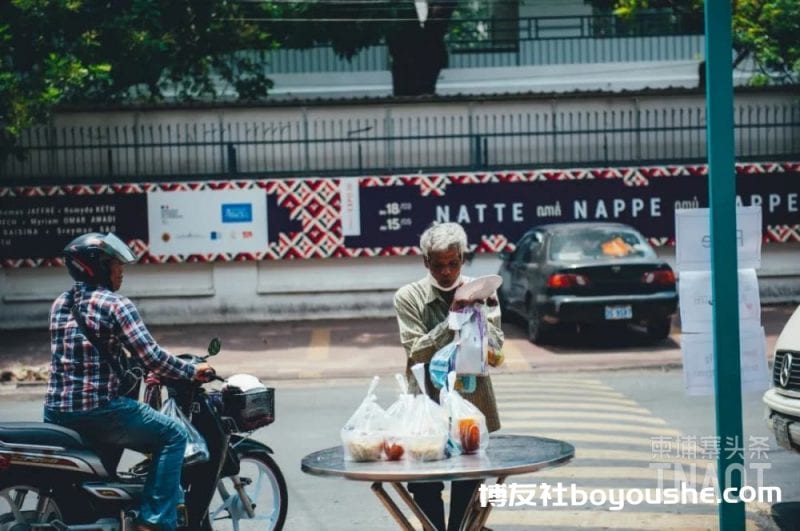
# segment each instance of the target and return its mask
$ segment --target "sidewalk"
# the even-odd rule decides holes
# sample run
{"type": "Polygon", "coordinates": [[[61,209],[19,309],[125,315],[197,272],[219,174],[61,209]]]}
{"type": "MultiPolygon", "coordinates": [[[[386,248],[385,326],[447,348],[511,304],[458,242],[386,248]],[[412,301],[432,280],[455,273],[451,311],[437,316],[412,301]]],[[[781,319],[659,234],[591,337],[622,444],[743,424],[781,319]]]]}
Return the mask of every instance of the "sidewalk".
{"type": "MultiPolygon", "coordinates": [[[[206,325],[157,326],[150,329],[159,344],[174,354],[186,352],[202,354],[213,335],[222,340],[222,351],[212,362],[222,376],[240,372],[251,373],[265,380],[290,379],[365,377],[374,374],[384,375],[404,370],[405,357],[399,341],[395,319],[360,319],[206,325]]],[[[657,345],[650,345],[636,332],[613,333],[600,328],[586,334],[562,338],[558,344],[541,347],[528,343],[520,324],[504,323],[506,364],[493,372],[567,372],[640,368],[679,368],[681,364],[679,324],[674,324],[671,338],[657,345]]],[[[3,348],[0,352],[0,369],[23,366],[46,366],[50,360],[48,330],[2,331],[3,348]]],[[[794,310],[794,304],[762,307],[762,322],[767,334],[767,354],[771,360],[777,335],[794,310]]]]}

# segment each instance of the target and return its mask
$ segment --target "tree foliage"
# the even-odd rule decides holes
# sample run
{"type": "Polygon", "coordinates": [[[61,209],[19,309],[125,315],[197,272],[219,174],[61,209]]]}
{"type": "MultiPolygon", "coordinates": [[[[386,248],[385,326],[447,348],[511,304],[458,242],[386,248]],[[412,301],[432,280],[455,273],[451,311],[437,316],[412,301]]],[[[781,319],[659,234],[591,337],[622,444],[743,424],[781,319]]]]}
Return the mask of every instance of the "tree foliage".
{"type": "Polygon", "coordinates": [[[420,24],[413,2],[409,0],[397,1],[336,1],[317,0],[306,2],[303,15],[308,21],[288,35],[284,46],[291,48],[299,48],[328,43],[339,56],[351,58],[365,48],[383,43],[388,46],[393,83],[393,93],[397,96],[413,96],[435,93],[436,81],[441,70],[447,67],[448,55],[445,39],[457,10],[470,10],[469,1],[460,6],[459,0],[428,0],[427,22],[420,24]]]}
{"type": "MultiPolygon", "coordinates": [[[[747,57],[752,57],[762,73],[756,78],[764,82],[771,80],[783,82],[798,82],[800,78],[800,2],[796,0],[733,0],[733,42],[737,55],[737,64],[747,57]]],[[[615,13],[623,17],[629,17],[643,9],[668,9],[677,15],[695,15],[702,16],[704,0],[615,0],[615,13]]],[[[609,2],[607,0],[593,0],[597,4],[609,2]]]]}
{"type": "Polygon", "coordinates": [[[263,65],[255,63],[247,55],[235,52],[244,49],[262,49],[276,47],[277,41],[263,26],[244,18],[279,16],[284,8],[268,2],[249,4],[225,0],[0,0],[0,160],[15,148],[19,133],[32,125],[46,121],[52,107],[60,103],[104,101],[159,100],[169,95],[181,100],[215,97],[224,89],[233,89],[239,98],[252,99],[265,96],[272,83],[264,75],[263,65]]]}

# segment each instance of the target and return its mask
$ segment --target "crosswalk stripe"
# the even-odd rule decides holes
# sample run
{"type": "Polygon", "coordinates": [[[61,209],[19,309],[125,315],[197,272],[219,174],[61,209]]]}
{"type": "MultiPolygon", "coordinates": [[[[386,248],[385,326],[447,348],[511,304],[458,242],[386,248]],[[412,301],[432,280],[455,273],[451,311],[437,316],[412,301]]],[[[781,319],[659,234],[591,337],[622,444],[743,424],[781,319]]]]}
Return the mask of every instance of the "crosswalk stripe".
{"type": "Polygon", "coordinates": [[[663,419],[651,416],[626,414],[622,413],[610,413],[578,411],[555,411],[551,410],[543,411],[504,411],[502,413],[502,419],[541,419],[545,418],[562,419],[584,419],[597,420],[602,419],[613,420],[621,422],[632,422],[644,424],[664,425],[668,424],[663,419]]]}
{"type": "MultiPolygon", "coordinates": [[[[578,442],[599,443],[621,445],[643,446],[649,449],[653,446],[650,438],[642,437],[632,437],[619,435],[591,433],[551,432],[536,430],[514,430],[514,433],[535,435],[540,437],[556,439],[562,440],[571,444],[578,442]]],[[[501,421],[501,425],[505,428],[501,421]]]]}
{"type": "MultiPolygon", "coordinates": [[[[718,515],[659,513],[660,512],[604,511],[572,510],[568,511],[536,508],[533,510],[510,510],[494,509],[489,516],[487,526],[494,527],[499,525],[533,527],[557,527],[599,529],[676,530],[685,531],[719,529],[718,515]]],[[[754,521],[748,519],[745,526],[749,530],[759,529],[754,521]]]]}
{"type": "Polygon", "coordinates": [[[622,398],[593,397],[589,399],[575,396],[574,394],[558,393],[550,393],[546,396],[518,395],[510,395],[502,393],[495,393],[495,397],[499,404],[529,404],[533,406],[549,404],[563,405],[572,404],[600,405],[623,406],[637,406],[636,402],[622,398]]]}
{"type": "Polygon", "coordinates": [[[591,415],[600,412],[617,412],[623,414],[652,416],[652,412],[645,408],[621,405],[609,404],[564,404],[557,401],[547,402],[539,401],[531,402],[499,402],[502,407],[501,416],[504,416],[506,412],[515,412],[519,411],[536,412],[557,412],[561,411],[580,412],[587,415],[591,415]]]}
{"type": "MultiPolygon", "coordinates": [[[[571,382],[576,381],[599,385],[609,385],[601,380],[591,375],[591,373],[557,373],[530,373],[511,375],[504,377],[510,381],[515,381],[521,379],[534,379],[560,381],[567,381],[571,382]]],[[[525,342],[518,342],[511,340],[519,346],[520,343],[525,344],[525,342]]]]}
{"type": "Polygon", "coordinates": [[[665,427],[635,426],[623,424],[610,423],[578,422],[572,421],[566,422],[538,421],[534,420],[526,421],[501,421],[502,426],[507,429],[518,429],[522,428],[541,429],[545,430],[550,429],[587,430],[610,432],[638,433],[647,435],[669,437],[677,437],[682,435],[681,431],[665,427]]]}
{"type": "Polygon", "coordinates": [[[577,466],[571,465],[542,470],[530,475],[515,476],[515,482],[522,478],[528,477],[533,481],[544,478],[572,479],[576,478],[587,479],[606,479],[610,478],[621,479],[639,479],[656,481],[660,474],[663,479],[672,482],[675,478],[680,479],[687,475],[685,471],[680,472],[676,470],[658,468],[627,466],[577,466]]]}
{"type": "Polygon", "coordinates": [[[587,400],[603,397],[601,398],[626,399],[625,395],[616,391],[601,389],[582,389],[578,393],[574,387],[566,386],[548,386],[532,386],[528,388],[521,387],[516,389],[511,389],[500,387],[495,389],[495,393],[504,395],[508,394],[526,396],[548,395],[554,392],[568,393],[580,396],[587,400]]]}
{"type": "Polygon", "coordinates": [[[513,379],[499,377],[497,385],[504,388],[529,388],[533,386],[541,386],[545,385],[554,386],[565,386],[573,388],[607,390],[613,390],[613,388],[605,384],[595,381],[587,380],[565,379],[557,379],[549,377],[545,378],[537,377],[527,373],[524,375],[507,375],[513,377],[513,379]]]}
{"type": "Polygon", "coordinates": [[[663,462],[674,463],[686,466],[696,465],[698,469],[717,466],[711,461],[686,458],[671,458],[668,460],[661,459],[651,452],[624,450],[588,448],[576,450],[576,460],[590,459],[611,461],[615,460],[626,461],[663,462]]]}

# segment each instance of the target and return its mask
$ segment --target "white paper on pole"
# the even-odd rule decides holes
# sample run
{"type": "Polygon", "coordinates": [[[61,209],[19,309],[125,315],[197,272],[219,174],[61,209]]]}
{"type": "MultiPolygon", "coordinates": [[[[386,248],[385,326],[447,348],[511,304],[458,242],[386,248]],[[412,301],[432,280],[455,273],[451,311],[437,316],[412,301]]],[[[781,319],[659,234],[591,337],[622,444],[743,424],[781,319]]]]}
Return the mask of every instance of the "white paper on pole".
{"type": "Polygon", "coordinates": [[[266,193],[262,188],[247,190],[148,191],[148,226],[150,252],[157,255],[175,255],[225,253],[254,253],[266,251],[268,242],[266,193]]]}
{"type": "MultiPolygon", "coordinates": [[[[683,358],[683,367],[684,385],[687,395],[693,396],[714,395],[713,334],[703,334],[682,334],[681,339],[681,347],[683,358]]],[[[740,329],[740,344],[741,384],[743,393],[753,393],[765,391],[769,387],[770,377],[766,357],[766,341],[763,327],[746,326],[740,329]]],[[[722,353],[724,357],[730,353],[722,353]]]]}
{"type": "MultiPolygon", "coordinates": [[[[711,275],[710,271],[688,271],[680,273],[679,288],[681,327],[682,333],[695,333],[712,332],[713,319],[712,312],[713,306],[712,302],[711,275]]],[[[754,269],[738,270],[739,320],[741,326],[760,326],[761,315],[759,290],[757,274],[754,269]]]]}
{"type": "MultiPolygon", "coordinates": [[[[677,269],[682,272],[686,271],[711,270],[711,249],[712,243],[710,232],[709,208],[698,208],[696,209],[675,209],[676,260],[677,269]]],[[[759,269],[761,261],[761,244],[763,235],[761,206],[749,206],[747,207],[737,207],[736,214],[737,225],[736,234],[738,269],[759,269]]]]}
{"type": "Polygon", "coordinates": [[[339,185],[341,205],[341,210],[342,236],[361,236],[360,211],[359,178],[353,177],[351,178],[342,178],[339,185]]]}

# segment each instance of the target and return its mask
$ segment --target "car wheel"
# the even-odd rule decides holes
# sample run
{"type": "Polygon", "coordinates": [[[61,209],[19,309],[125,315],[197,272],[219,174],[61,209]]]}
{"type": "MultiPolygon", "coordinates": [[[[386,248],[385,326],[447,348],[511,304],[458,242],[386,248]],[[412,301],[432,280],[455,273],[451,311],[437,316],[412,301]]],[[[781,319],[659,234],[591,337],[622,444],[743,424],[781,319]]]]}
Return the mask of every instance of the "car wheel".
{"type": "Polygon", "coordinates": [[[544,344],[546,333],[546,325],[542,321],[538,310],[535,304],[531,302],[529,305],[527,315],[527,332],[529,341],[535,344],[544,344]]]}
{"type": "Polygon", "coordinates": [[[653,341],[661,341],[667,338],[671,330],[671,318],[669,317],[651,320],[647,324],[646,329],[648,338],[653,341]]]}

